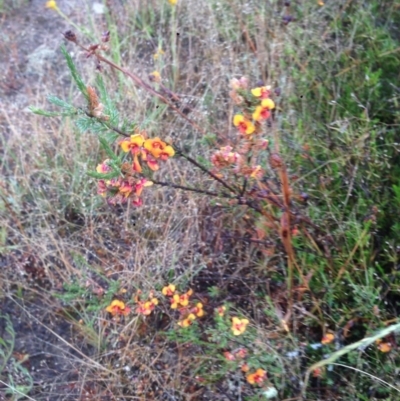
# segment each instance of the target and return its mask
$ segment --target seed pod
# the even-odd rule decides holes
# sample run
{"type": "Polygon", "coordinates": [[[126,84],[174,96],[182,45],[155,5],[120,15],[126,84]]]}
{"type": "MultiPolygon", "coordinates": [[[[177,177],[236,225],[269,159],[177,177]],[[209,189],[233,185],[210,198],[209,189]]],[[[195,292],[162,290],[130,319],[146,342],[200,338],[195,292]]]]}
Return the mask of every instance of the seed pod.
{"type": "Polygon", "coordinates": [[[66,40],[73,42],[77,44],[78,42],[78,40],[76,34],[71,30],[67,30],[63,35],[66,40]]]}

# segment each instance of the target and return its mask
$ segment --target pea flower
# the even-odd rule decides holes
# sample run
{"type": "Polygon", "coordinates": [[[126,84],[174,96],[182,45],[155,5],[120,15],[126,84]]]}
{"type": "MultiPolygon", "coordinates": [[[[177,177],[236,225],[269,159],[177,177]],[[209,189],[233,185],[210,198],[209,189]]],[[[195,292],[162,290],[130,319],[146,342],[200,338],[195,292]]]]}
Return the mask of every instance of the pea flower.
{"type": "Polygon", "coordinates": [[[146,316],[150,315],[154,309],[156,305],[158,305],[159,302],[157,298],[151,298],[150,300],[143,302],[144,301],[139,301],[136,310],[137,313],[146,316]]]}
{"type": "Polygon", "coordinates": [[[221,317],[223,317],[225,313],[226,309],[226,307],[225,306],[221,306],[216,309],[216,313],[221,317]]]}
{"type": "Polygon", "coordinates": [[[265,370],[261,369],[257,369],[256,372],[250,374],[246,376],[247,382],[251,384],[255,384],[262,385],[266,378],[267,374],[267,373],[265,370]]]}
{"type": "Polygon", "coordinates": [[[202,303],[197,303],[195,307],[191,309],[191,312],[194,314],[198,317],[200,317],[204,316],[204,312],[202,303]]]}
{"type": "Polygon", "coordinates": [[[266,99],[262,100],[261,105],[257,106],[252,116],[255,121],[260,121],[265,120],[269,118],[271,114],[270,111],[271,110],[275,108],[275,103],[270,99],[266,99]]]}
{"type": "Polygon", "coordinates": [[[106,308],[106,311],[110,313],[114,316],[119,315],[124,315],[124,316],[128,315],[131,309],[127,306],[126,306],[124,302],[119,300],[113,300],[110,305],[106,308]]]}
{"type": "Polygon", "coordinates": [[[131,135],[129,139],[125,139],[119,143],[121,147],[124,152],[128,152],[131,151],[132,155],[139,154],[141,150],[141,148],[145,140],[143,136],[140,134],[133,134],[135,135],[131,135]]]}
{"type": "Polygon", "coordinates": [[[172,309],[176,309],[180,306],[186,307],[189,303],[189,299],[190,297],[193,293],[193,291],[191,289],[186,292],[186,293],[181,295],[177,294],[174,294],[171,300],[171,307],[172,309]]]}
{"type": "Polygon", "coordinates": [[[174,295],[176,287],[174,284],[170,284],[167,286],[163,287],[162,292],[162,294],[166,296],[170,296],[170,297],[174,295]]]}
{"type": "Polygon", "coordinates": [[[251,91],[252,95],[258,98],[265,99],[269,98],[270,94],[270,91],[271,87],[269,86],[263,86],[259,87],[251,89],[251,91]]]}
{"type": "Polygon", "coordinates": [[[232,325],[231,329],[232,329],[234,335],[236,336],[240,335],[244,333],[249,322],[249,320],[247,319],[241,319],[237,317],[233,317],[232,320],[232,325]]]}
{"type": "Polygon", "coordinates": [[[249,135],[255,132],[255,128],[254,124],[249,120],[247,119],[242,115],[238,114],[234,116],[233,123],[239,130],[242,134],[246,134],[249,135]]]}
{"type": "Polygon", "coordinates": [[[175,152],[172,146],[168,145],[159,138],[157,136],[156,138],[148,139],[144,142],[144,147],[153,157],[157,159],[160,158],[165,161],[166,160],[170,157],[174,156],[175,152]]]}
{"type": "Polygon", "coordinates": [[[195,315],[191,313],[186,318],[181,321],[178,322],[178,325],[184,328],[190,326],[196,318],[196,316],[195,315]]]}

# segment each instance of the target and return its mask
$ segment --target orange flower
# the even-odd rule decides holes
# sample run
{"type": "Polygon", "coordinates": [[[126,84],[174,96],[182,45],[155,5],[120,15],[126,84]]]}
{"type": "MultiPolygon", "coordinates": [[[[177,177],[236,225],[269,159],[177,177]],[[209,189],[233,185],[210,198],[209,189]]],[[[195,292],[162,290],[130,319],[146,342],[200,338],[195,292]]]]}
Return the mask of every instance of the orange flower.
{"type": "Polygon", "coordinates": [[[146,316],[150,315],[151,313],[154,309],[157,304],[158,306],[158,299],[156,298],[151,298],[151,299],[145,302],[139,301],[138,304],[136,311],[138,314],[142,314],[146,316]]]}
{"type": "Polygon", "coordinates": [[[276,107],[275,106],[274,102],[270,99],[263,99],[260,106],[257,106],[252,116],[255,121],[260,121],[268,119],[271,115],[270,110],[271,110],[276,107]]]}
{"type": "Polygon", "coordinates": [[[127,181],[123,181],[119,187],[118,190],[120,195],[124,198],[128,198],[131,194],[133,192],[134,188],[133,184],[127,181]]]}
{"type": "Polygon", "coordinates": [[[322,338],[321,343],[324,345],[330,344],[334,339],[335,337],[333,333],[328,333],[322,338]]]}
{"type": "Polygon", "coordinates": [[[121,142],[120,145],[123,151],[126,152],[132,151],[130,152],[134,155],[138,155],[140,152],[144,142],[144,137],[140,134],[133,134],[135,135],[131,135],[130,139],[126,139],[121,142]]]}
{"type": "Polygon", "coordinates": [[[163,142],[160,138],[156,137],[157,138],[147,139],[144,143],[144,148],[155,158],[159,158],[161,154],[166,147],[167,146],[165,142],[163,142]]]}
{"type": "Polygon", "coordinates": [[[265,99],[269,98],[271,86],[261,86],[263,87],[259,87],[252,89],[251,90],[252,95],[258,98],[265,99]]]}
{"type": "Polygon", "coordinates": [[[173,157],[175,154],[175,152],[171,145],[166,145],[164,149],[162,151],[159,156],[161,160],[166,161],[169,157],[173,157]]]}
{"type": "Polygon", "coordinates": [[[247,363],[243,363],[241,366],[241,371],[246,373],[247,372],[251,369],[250,368],[248,364],[247,363]]]}
{"type": "Polygon", "coordinates": [[[144,178],[140,178],[135,184],[134,189],[136,195],[139,196],[140,196],[144,187],[148,187],[153,185],[153,182],[148,180],[144,178]]]}
{"type": "Polygon", "coordinates": [[[233,317],[232,320],[232,325],[231,329],[232,329],[234,335],[236,336],[240,335],[244,333],[249,322],[249,320],[245,319],[241,319],[237,317],[233,317]]]}
{"type": "Polygon", "coordinates": [[[128,315],[131,309],[127,306],[126,306],[124,302],[119,300],[113,300],[111,304],[106,308],[106,311],[112,314],[113,316],[118,315],[124,315],[124,316],[128,315]]]}
{"type": "Polygon", "coordinates": [[[390,352],[392,348],[392,344],[389,342],[383,342],[382,339],[378,339],[376,342],[378,350],[382,352],[382,353],[386,353],[390,352]]]}
{"type": "Polygon", "coordinates": [[[233,123],[239,130],[242,134],[246,134],[248,135],[252,134],[255,130],[255,127],[252,122],[247,119],[242,115],[239,114],[234,116],[233,123]]]}
{"type": "Polygon", "coordinates": [[[221,317],[223,317],[226,310],[226,307],[225,306],[221,306],[216,309],[216,313],[221,317]]]}
{"type": "Polygon", "coordinates": [[[173,296],[174,292],[175,292],[176,286],[173,284],[169,284],[169,285],[163,288],[162,290],[162,294],[166,296],[173,296]]]}
{"type": "Polygon", "coordinates": [[[195,315],[191,313],[186,318],[181,321],[178,322],[178,325],[185,328],[186,327],[190,326],[196,318],[196,316],[195,315]]]}
{"type": "Polygon", "coordinates": [[[157,171],[159,168],[159,166],[157,160],[150,154],[148,150],[144,149],[141,154],[143,161],[145,161],[150,169],[153,171],[157,171]]]}
{"type": "Polygon", "coordinates": [[[197,303],[195,307],[191,309],[191,312],[197,316],[197,317],[201,317],[204,316],[204,312],[202,303],[197,303]]]}
{"type": "Polygon", "coordinates": [[[247,382],[251,384],[255,384],[262,385],[266,378],[266,371],[265,371],[262,369],[257,369],[254,373],[247,375],[246,380],[247,378],[247,382]]]}

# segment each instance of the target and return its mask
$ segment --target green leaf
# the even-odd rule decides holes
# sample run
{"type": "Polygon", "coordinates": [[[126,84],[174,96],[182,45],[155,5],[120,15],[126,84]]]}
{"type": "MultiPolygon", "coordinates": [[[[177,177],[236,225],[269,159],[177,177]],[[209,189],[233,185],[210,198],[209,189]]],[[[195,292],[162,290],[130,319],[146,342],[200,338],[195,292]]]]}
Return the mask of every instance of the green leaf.
{"type": "Polygon", "coordinates": [[[113,171],[106,173],[99,173],[96,171],[91,171],[87,172],[87,175],[96,179],[108,179],[117,178],[120,174],[121,173],[117,170],[113,170],[113,171]]]}
{"type": "Polygon", "coordinates": [[[33,113],[39,115],[49,117],[57,117],[63,115],[63,113],[59,112],[51,112],[38,108],[31,106],[29,106],[29,110],[33,113]]]}
{"type": "Polygon", "coordinates": [[[78,72],[70,54],[67,51],[64,45],[60,47],[63,54],[66,60],[69,69],[71,73],[72,77],[81,93],[84,95],[87,100],[88,100],[88,96],[86,86],[83,81],[78,72]]]}
{"type": "Polygon", "coordinates": [[[97,78],[97,86],[99,90],[100,99],[104,106],[104,111],[103,109],[104,114],[110,117],[109,123],[114,126],[119,126],[119,115],[118,111],[105,86],[104,81],[100,74],[97,78]]]}
{"type": "Polygon", "coordinates": [[[51,95],[50,94],[47,98],[47,100],[51,103],[68,111],[78,112],[74,106],[67,102],[55,96],[51,95]]]}
{"type": "Polygon", "coordinates": [[[105,151],[110,158],[111,159],[117,162],[119,162],[119,158],[111,148],[108,142],[104,137],[100,136],[99,137],[99,141],[101,146],[105,151]]]}

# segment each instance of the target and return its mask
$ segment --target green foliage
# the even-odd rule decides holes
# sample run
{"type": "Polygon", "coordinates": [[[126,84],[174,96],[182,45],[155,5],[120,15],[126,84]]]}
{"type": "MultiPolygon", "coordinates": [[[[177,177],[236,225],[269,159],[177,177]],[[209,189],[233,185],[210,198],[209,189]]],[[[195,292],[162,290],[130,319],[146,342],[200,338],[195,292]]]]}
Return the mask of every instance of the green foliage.
{"type": "Polygon", "coordinates": [[[61,51],[63,54],[65,58],[72,77],[77,87],[87,100],[88,100],[88,95],[87,91],[86,86],[83,81],[77,70],[72,58],[65,48],[65,46],[61,46],[61,51]]]}

